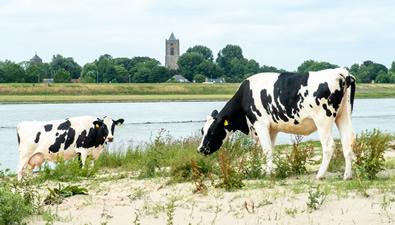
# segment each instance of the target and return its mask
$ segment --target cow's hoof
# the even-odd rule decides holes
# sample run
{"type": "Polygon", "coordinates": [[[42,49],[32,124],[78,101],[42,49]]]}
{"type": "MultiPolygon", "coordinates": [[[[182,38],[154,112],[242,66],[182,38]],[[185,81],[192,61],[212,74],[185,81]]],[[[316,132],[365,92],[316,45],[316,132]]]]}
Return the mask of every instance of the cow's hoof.
{"type": "Polygon", "coordinates": [[[352,180],[352,175],[344,175],[343,180],[352,180]]]}

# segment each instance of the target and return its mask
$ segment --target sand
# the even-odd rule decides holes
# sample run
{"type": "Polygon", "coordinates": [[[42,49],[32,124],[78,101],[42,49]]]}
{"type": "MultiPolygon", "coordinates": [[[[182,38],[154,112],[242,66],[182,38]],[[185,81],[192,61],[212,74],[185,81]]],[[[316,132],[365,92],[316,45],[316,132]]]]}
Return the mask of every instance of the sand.
{"type": "MultiPolygon", "coordinates": [[[[358,191],[349,191],[340,193],[335,190],[330,190],[322,206],[316,210],[311,210],[307,207],[308,197],[308,186],[300,185],[296,187],[290,184],[300,182],[294,178],[287,179],[274,185],[257,180],[245,181],[246,185],[243,189],[233,192],[228,192],[219,188],[215,188],[207,182],[209,188],[206,194],[193,194],[194,186],[191,182],[168,185],[168,178],[158,178],[142,180],[135,179],[132,175],[128,175],[124,178],[105,181],[86,181],[72,184],[88,187],[89,195],[78,195],[65,199],[62,204],[48,207],[52,212],[58,214],[57,221],[53,224],[177,224],[306,224],[395,224],[395,193],[372,189],[368,190],[369,197],[365,197],[358,191]]],[[[44,224],[42,216],[35,216],[29,220],[28,224],[44,224]]],[[[326,180],[318,181],[313,180],[313,175],[305,181],[315,184],[324,184],[326,180]]],[[[106,176],[119,175],[116,171],[112,174],[107,172],[106,176]]],[[[394,176],[394,171],[389,169],[390,176],[394,176]]],[[[392,155],[393,152],[387,154],[392,155]]]]}

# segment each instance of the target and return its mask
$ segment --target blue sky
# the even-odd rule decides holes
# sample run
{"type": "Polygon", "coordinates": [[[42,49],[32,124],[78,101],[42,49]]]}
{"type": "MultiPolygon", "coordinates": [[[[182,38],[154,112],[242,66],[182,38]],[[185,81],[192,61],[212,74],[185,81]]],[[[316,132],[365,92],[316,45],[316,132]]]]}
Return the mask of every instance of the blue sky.
{"type": "Polygon", "coordinates": [[[245,57],[254,59],[262,64],[293,70],[306,59],[324,60],[343,66],[348,66],[355,62],[361,62],[368,59],[382,63],[388,66],[395,60],[395,0],[360,1],[264,0],[216,0],[183,1],[175,0],[46,0],[0,0],[0,60],[9,59],[18,62],[29,59],[33,56],[35,51],[46,61],[50,60],[53,54],[60,54],[73,57],[80,65],[92,61],[100,55],[107,53],[115,57],[149,56],[164,62],[164,41],[173,32],[180,41],[182,53],[189,47],[199,44],[204,45],[213,50],[214,55],[227,44],[236,44],[241,46],[245,57]]]}

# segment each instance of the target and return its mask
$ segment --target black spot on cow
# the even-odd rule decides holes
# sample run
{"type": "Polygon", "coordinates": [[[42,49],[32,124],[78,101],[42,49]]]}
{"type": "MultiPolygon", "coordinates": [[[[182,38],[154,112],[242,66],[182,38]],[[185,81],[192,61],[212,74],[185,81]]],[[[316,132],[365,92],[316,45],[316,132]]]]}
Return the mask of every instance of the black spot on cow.
{"type": "MultiPolygon", "coordinates": [[[[286,72],[280,74],[274,84],[273,95],[273,101],[270,95],[264,90],[261,91],[261,100],[264,107],[270,116],[271,115],[274,122],[281,120],[285,122],[288,122],[290,118],[294,119],[299,112],[302,104],[304,100],[304,98],[300,90],[303,86],[307,86],[308,78],[309,77],[307,73],[303,74],[286,72]]],[[[304,94],[306,95],[306,91],[304,94]]]]}
{"type": "Polygon", "coordinates": [[[300,123],[296,120],[294,120],[294,124],[297,125],[300,123]]]}
{"type": "Polygon", "coordinates": [[[19,145],[20,143],[20,137],[18,132],[17,134],[17,139],[19,145]]]}
{"type": "Polygon", "coordinates": [[[36,143],[38,143],[40,138],[41,132],[38,132],[36,135],[36,137],[34,141],[36,143]]]}
{"type": "Polygon", "coordinates": [[[304,97],[307,97],[308,94],[308,90],[306,90],[304,94],[304,97]]]}
{"type": "Polygon", "coordinates": [[[52,130],[53,126],[52,124],[46,124],[48,125],[44,125],[44,128],[46,132],[48,132],[52,130]]]}
{"type": "Polygon", "coordinates": [[[309,103],[310,108],[312,108],[314,107],[310,104],[309,103]]]}
{"type": "Polygon", "coordinates": [[[333,117],[335,118],[336,117],[336,113],[333,113],[333,117]]]}
{"type": "Polygon", "coordinates": [[[56,153],[60,150],[61,144],[63,144],[65,142],[66,138],[67,132],[64,132],[64,133],[60,135],[55,139],[55,143],[52,144],[49,148],[49,152],[52,153],[56,153]]]}
{"type": "Polygon", "coordinates": [[[60,130],[66,130],[70,128],[71,124],[72,123],[68,120],[66,120],[66,121],[60,124],[57,129],[60,130]]]}
{"type": "MultiPolygon", "coordinates": [[[[271,114],[272,111],[270,105],[271,107],[272,101],[272,97],[268,94],[266,89],[262,89],[260,95],[262,104],[268,115],[272,115],[271,114]]],[[[273,119],[276,123],[278,121],[273,118],[273,119]]]]}
{"type": "Polygon", "coordinates": [[[58,136],[59,134],[60,133],[56,132],[55,136],[58,136]]]}
{"type": "MultiPolygon", "coordinates": [[[[328,105],[332,106],[335,111],[335,113],[338,109],[344,95],[345,85],[345,81],[344,83],[343,79],[339,79],[339,84],[335,91],[333,92],[330,91],[329,87],[327,82],[319,84],[317,91],[312,94],[315,98],[316,103],[319,102],[319,99],[325,99],[328,101],[328,105]]],[[[328,112],[327,115],[329,114],[328,112]]]]}
{"type": "Polygon", "coordinates": [[[108,135],[108,130],[105,124],[104,123],[101,127],[97,128],[90,128],[88,133],[86,130],[85,130],[81,132],[76,141],[76,144],[77,148],[86,148],[97,147],[104,144],[105,140],[105,139],[108,135]]]}
{"type": "Polygon", "coordinates": [[[331,115],[332,117],[332,113],[328,108],[326,104],[323,104],[323,108],[326,112],[326,116],[330,117],[331,115]]]}
{"type": "Polygon", "coordinates": [[[65,141],[65,145],[64,147],[65,151],[74,141],[75,137],[75,130],[73,128],[69,128],[68,132],[67,133],[67,137],[65,141]]]}

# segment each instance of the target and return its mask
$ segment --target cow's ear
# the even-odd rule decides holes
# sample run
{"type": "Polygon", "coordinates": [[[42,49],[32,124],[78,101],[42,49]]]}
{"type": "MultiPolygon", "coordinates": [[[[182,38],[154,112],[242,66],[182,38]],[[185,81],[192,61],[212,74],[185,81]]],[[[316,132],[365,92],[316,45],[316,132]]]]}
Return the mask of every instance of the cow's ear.
{"type": "Polygon", "coordinates": [[[117,125],[120,125],[124,123],[124,119],[119,119],[113,122],[117,125]]]}
{"type": "Polygon", "coordinates": [[[103,122],[101,121],[94,121],[93,124],[95,128],[98,128],[102,126],[103,124],[103,122]]]}
{"type": "Polygon", "coordinates": [[[219,111],[215,110],[211,113],[211,117],[216,118],[218,114],[218,112],[219,111]]]}

